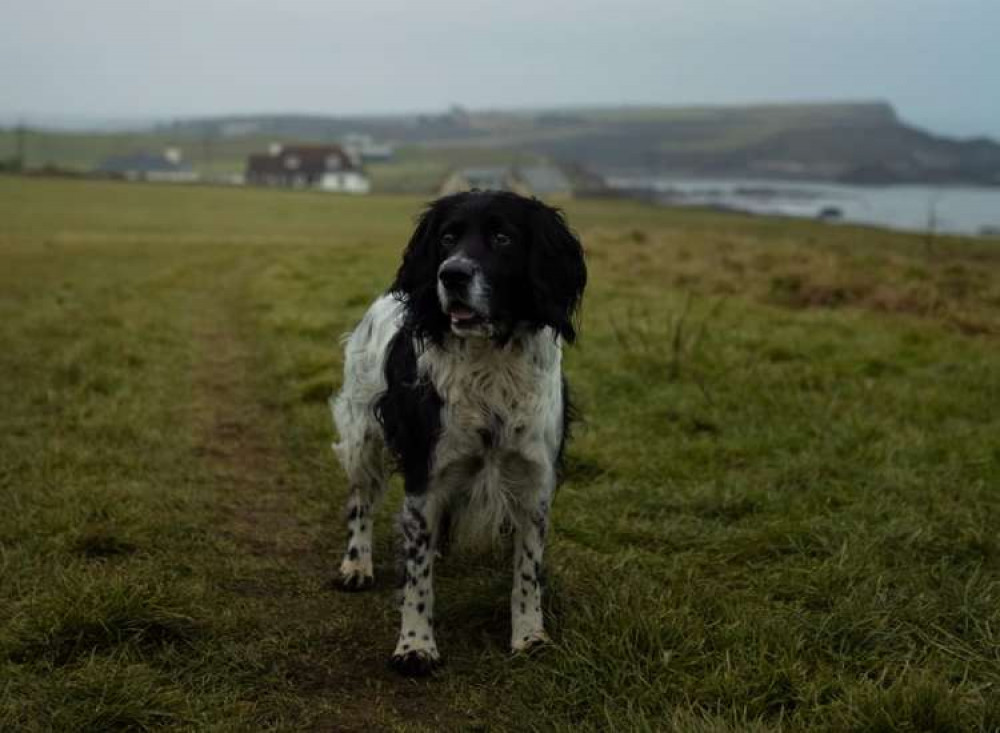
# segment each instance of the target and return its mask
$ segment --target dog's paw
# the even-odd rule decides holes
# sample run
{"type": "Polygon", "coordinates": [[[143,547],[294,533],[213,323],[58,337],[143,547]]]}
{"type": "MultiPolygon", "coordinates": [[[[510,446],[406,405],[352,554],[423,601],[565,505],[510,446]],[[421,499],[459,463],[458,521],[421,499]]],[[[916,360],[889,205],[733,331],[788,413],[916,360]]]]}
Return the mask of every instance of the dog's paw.
{"type": "Polygon", "coordinates": [[[544,630],[539,630],[514,638],[511,645],[513,653],[518,654],[528,653],[547,645],[551,643],[551,639],[547,635],[544,630]]]}
{"type": "Polygon", "coordinates": [[[333,586],[338,590],[349,592],[358,592],[370,589],[374,586],[374,578],[372,574],[364,574],[357,571],[352,573],[341,573],[337,579],[333,581],[333,586]]]}
{"type": "Polygon", "coordinates": [[[424,649],[418,649],[394,654],[390,660],[390,666],[398,673],[407,677],[424,677],[429,675],[443,663],[436,651],[424,649]]]}
{"type": "Polygon", "coordinates": [[[363,591],[372,588],[374,584],[373,570],[370,555],[359,559],[350,554],[345,556],[339,568],[339,578],[333,582],[338,589],[349,592],[363,591]]]}

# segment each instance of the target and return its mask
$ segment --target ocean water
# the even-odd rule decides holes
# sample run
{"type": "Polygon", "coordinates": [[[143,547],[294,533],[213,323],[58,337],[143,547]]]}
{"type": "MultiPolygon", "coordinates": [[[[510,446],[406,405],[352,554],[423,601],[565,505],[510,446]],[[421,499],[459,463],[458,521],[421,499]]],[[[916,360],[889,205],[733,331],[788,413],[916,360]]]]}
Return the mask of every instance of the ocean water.
{"type": "Polygon", "coordinates": [[[962,186],[912,185],[859,186],[817,182],[789,182],[749,179],[707,179],[629,176],[615,176],[608,180],[613,188],[649,191],[663,204],[706,206],[742,211],[750,213],[808,218],[825,218],[908,231],[1000,236],[1000,188],[983,188],[962,186]]]}

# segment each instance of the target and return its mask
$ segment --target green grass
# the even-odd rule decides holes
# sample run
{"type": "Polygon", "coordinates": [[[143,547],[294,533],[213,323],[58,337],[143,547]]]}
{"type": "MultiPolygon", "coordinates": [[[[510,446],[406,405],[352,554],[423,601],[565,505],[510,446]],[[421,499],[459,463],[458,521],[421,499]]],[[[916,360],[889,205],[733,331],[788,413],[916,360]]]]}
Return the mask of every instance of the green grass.
{"type": "Polygon", "coordinates": [[[3,406],[0,536],[0,730],[287,730],[596,729],[703,731],[959,731],[1000,729],[1000,439],[1000,251],[993,242],[923,238],[854,228],[661,209],[620,202],[572,202],[566,212],[586,244],[591,272],[580,345],[567,353],[569,376],[586,418],[570,448],[568,478],[556,500],[545,611],[555,644],[529,659],[507,653],[509,573],[504,559],[448,557],[437,580],[444,670],[430,681],[400,681],[385,666],[396,634],[391,524],[398,487],[379,514],[375,591],[345,596],[329,589],[341,550],[344,480],[333,459],[326,396],[340,383],[338,339],[390,279],[420,200],[401,197],[343,198],[306,193],[0,178],[0,402],[3,406]]]}

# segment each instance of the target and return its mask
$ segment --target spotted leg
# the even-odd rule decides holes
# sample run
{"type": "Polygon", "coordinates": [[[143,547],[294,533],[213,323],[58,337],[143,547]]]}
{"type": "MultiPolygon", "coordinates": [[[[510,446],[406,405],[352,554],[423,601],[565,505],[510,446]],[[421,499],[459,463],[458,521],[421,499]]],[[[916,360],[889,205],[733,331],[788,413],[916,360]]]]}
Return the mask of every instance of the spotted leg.
{"type": "Polygon", "coordinates": [[[545,633],[541,605],[542,598],[541,583],[541,571],[548,516],[548,502],[541,501],[534,512],[529,514],[516,524],[514,536],[514,577],[511,598],[511,616],[512,622],[511,645],[513,652],[522,652],[550,641],[545,633]]]}
{"type": "Polygon", "coordinates": [[[374,582],[373,571],[372,543],[374,519],[374,507],[377,492],[358,489],[352,492],[347,503],[347,514],[348,536],[347,548],[340,566],[340,588],[350,591],[358,591],[371,588],[374,582]]]}
{"type": "Polygon", "coordinates": [[[433,564],[435,552],[437,513],[432,503],[423,496],[406,496],[401,522],[403,538],[404,566],[400,632],[397,644],[391,659],[392,666],[399,672],[407,676],[423,676],[428,674],[441,663],[434,636],[433,564]]]}

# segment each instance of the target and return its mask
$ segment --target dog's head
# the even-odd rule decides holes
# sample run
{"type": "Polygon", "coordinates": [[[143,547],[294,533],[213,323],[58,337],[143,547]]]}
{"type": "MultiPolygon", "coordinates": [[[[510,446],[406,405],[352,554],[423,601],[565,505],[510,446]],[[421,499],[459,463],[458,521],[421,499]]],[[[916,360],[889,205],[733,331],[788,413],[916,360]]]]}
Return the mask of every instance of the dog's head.
{"type": "Polygon", "coordinates": [[[418,336],[440,343],[448,332],[460,338],[477,337],[505,341],[517,329],[553,328],[565,341],[572,342],[577,337],[573,321],[586,283],[586,269],[581,244],[567,227],[561,213],[539,201],[508,192],[476,191],[447,195],[430,204],[421,217],[406,249],[391,291],[406,304],[408,324],[418,336]]]}

